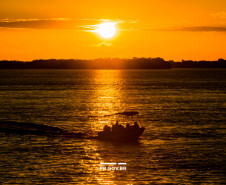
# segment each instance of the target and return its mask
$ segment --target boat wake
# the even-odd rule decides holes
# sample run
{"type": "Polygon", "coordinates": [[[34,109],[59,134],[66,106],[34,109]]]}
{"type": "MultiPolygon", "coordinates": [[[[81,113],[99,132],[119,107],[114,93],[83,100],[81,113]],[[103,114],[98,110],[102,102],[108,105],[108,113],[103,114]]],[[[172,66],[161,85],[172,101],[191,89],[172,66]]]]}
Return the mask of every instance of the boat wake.
{"type": "Polygon", "coordinates": [[[88,136],[88,135],[81,132],[73,132],[57,127],[40,124],[28,123],[24,122],[6,121],[0,121],[0,132],[10,133],[25,134],[40,135],[55,136],[59,136],[75,138],[87,138],[88,136]]]}

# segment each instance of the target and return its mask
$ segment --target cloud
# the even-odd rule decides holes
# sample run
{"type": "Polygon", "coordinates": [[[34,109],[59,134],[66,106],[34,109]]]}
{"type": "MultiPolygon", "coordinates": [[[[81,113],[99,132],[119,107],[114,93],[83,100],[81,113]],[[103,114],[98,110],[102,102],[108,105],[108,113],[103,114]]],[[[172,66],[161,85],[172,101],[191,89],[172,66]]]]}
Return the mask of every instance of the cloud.
{"type": "Polygon", "coordinates": [[[80,31],[86,31],[91,32],[95,30],[97,25],[101,22],[115,22],[118,24],[127,24],[136,23],[136,21],[130,20],[123,20],[117,19],[113,20],[105,19],[77,19],[73,20],[68,18],[54,18],[52,19],[0,19],[0,28],[16,28],[35,29],[66,29],[80,31]]]}
{"type": "Polygon", "coordinates": [[[5,28],[19,28],[36,29],[71,29],[73,28],[73,24],[72,26],[70,19],[66,18],[55,18],[53,19],[1,19],[0,22],[0,27],[5,28]]]}
{"type": "Polygon", "coordinates": [[[217,27],[211,26],[213,27],[209,26],[207,27],[205,26],[202,26],[198,27],[187,27],[171,28],[167,29],[167,30],[172,31],[181,31],[196,32],[226,32],[226,27],[217,27]]]}
{"type": "Polygon", "coordinates": [[[198,27],[171,27],[161,28],[157,28],[146,29],[144,28],[138,30],[142,31],[177,31],[194,32],[226,32],[226,27],[222,27],[208,26],[202,26],[198,27]]]}
{"type": "MultiPolygon", "coordinates": [[[[108,19],[80,19],[58,18],[54,18],[50,19],[0,19],[0,28],[14,28],[37,29],[60,29],[80,31],[92,32],[96,29],[98,24],[102,22],[114,22],[118,24],[119,24],[119,26],[118,30],[121,31],[142,31],[140,32],[147,31],[176,31],[199,32],[226,32],[226,27],[206,26],[201,26],[176,27],[154,28],[141,28],[131,27],[131,24],[135,24],[139,21],[135,20],[126,20],[116,19],[112,20],[108,19]]],[[[226,17],[226,12],[216,12],[218,13],[212,14],[213,17],[218,18],[225,19],[226,17]]],[[[105,43],[100,43],[99,46],[112,46],[108,43],[104,42],[105,43]]]]}
{"type": "Polygon", "coordinates": [[[117,28],[117,30],[124,31],[130,31],[128,30],[132,29],[127,27],[131,27],[127,25],[132,24],[138,23],[137,22],[137,20],[129,20],[113,19],[109,20],[111,19],[82,19],[80,20],[87,21],[93,21],[93,24],[89,24],[77,26],[84,31],[93,32],[96,28],[97,30],[98,24],[105,22],[109,22],[116,23],[117,25],[121,25],[117,28]]]}
{"type": "Polygon", "coordinates": [[[104,42],[100,43],[92,46],[101,47],[111,47],[112,45],[112,43],[108,42],[104,42]]]}
{"type": "Polygon", "coordinates": [[[226,19],[226,12],[218,12],[210,15],[214,17],[214,18],[225,19],[226,19]]]}

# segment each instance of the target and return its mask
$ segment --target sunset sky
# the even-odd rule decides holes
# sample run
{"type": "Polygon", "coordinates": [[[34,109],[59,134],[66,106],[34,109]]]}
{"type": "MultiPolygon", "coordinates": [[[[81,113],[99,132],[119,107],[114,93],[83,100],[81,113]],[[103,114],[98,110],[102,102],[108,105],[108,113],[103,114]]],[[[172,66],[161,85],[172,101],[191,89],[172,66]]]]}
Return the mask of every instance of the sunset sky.
{"type": "Polygon", "coordinates": [[[183,59],[204,60],[215,60],[219,58],[226,58],[226,0],[141,0],[137,1],[125,0],[115,0],[113,1],[99,0],[21,0],[0,0],[0,60],[6,59],[11,60],[25,60],[57,58],[66,59],[71,58],[90,59],[94,58],[113,57],[127,58],[138,57],[161,57],[167,60],[172,60],[179,61],[183,59]],[[116,30],[116,34],[111,38],[104,38],[95,31],[102,22],[111,22],[115,24],[116,30]]]}

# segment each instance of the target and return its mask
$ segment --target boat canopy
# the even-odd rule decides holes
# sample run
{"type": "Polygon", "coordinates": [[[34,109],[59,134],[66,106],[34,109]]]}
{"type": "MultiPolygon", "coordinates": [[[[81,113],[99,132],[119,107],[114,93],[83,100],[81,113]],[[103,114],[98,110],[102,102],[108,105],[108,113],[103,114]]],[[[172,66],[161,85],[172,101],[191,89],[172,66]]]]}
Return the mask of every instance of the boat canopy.
{"type": "Polygon", "coordinates": [[[139,114],[138,112],[134,111],[125,111],[123,112],[117,113],[114,115],[120,115],[129,116],[133,116],[139,114]]]}
{"type": "Polygon", "coordinates": [[[126,111],[122,112],[119,112],[114,114],[101,116],[88,116],[91,117],[108,117],[116,115],[130,116],[138,115],[139,113],[136,111],[126,111]]]}

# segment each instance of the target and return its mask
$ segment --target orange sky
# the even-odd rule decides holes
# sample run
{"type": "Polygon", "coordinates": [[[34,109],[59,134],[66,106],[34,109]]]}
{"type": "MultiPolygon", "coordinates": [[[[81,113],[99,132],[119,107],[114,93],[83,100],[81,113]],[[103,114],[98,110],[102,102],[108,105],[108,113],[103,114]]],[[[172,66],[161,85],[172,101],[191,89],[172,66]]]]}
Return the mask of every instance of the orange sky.
{"type": "Polygon", "coordinates": [[[121,0],[108,1],[104,0],[44,0],[1,0],[0,5],[0,60],[4,59],[13,60],[26,60],[56,58],[76,58],[87,59],[105,57],[118,57],[122,58],[141,57],[161,57],[167,60],[174,60],[178,61],[184,59],[203,60],[215,60],[219,58],[226,58],[226,0],[141,0],[137,1],[121,0]],[[105,39],[93,32],[93,26],[101,23],[106,20],[117,22],[117,33],[115,37],[111,39],[105,39]]]}

